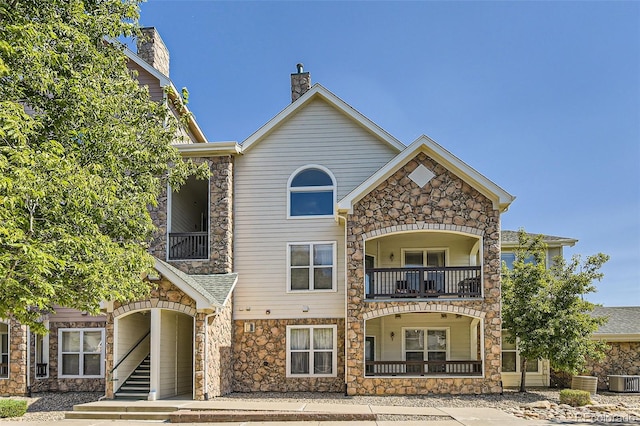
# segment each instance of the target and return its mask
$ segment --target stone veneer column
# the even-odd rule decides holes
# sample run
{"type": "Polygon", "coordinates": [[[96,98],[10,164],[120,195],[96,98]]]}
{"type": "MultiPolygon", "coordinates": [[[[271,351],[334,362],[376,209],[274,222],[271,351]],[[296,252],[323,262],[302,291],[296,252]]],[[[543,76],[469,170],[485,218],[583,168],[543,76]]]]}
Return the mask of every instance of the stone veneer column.
{"type": "Polygon", "coordinates": [[[309,72],[303,72],[303,64],[299,63],[297,66],[297,73],[291,74],[291,99],[292,103],[294,102],[308,91],[311,87],[311,77],[309,72]]]}
{"type": "Polygon", "coordinates": [[[346,354],[348,362],[346,376],[347,391],[349,395],[362,394],[490,393],[500,392],[500,328],[500,233],[499,212],[493,208],[492,202],[424,153],[420,153],[388,179],[368,194],[354,206],[353,213],[348,216],[347,235],[347,319],[346,354]],[[427,228],[445,231],[470,232],[482,236],[484,298],[476,300],[452,301],[445,300],[410,302],[364,302],[364,270],[365,236],[387,232],[391,233],[423,229],[427,228]],[[409,310],[415,312],[432,312],[440,310],[455,312],[479,312],[483,314],[484,332],[484,377],[472,378],[364,378],[364,323],[366,318],[375,313],[389,314],[397,309],[409,310]],[[421,189],[408,176],[420,163],[436,175],[421,189]]]}
{"type": "Polygon", "coordinates": [[[27,327],[22,325],[13,319],[7,320],[9,335],[9,371],[8,378],[0,378],[0,396],[23,396],[27,394],[27,385],[26,381],[28,348],[27,345],[27,327]]]}

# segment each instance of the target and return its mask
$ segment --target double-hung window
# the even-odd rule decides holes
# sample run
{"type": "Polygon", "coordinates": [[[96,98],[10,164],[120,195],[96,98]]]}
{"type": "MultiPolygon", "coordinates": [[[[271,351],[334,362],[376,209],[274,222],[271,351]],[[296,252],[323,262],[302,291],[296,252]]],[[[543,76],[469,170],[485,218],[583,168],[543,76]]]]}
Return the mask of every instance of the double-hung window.
{"type": "Polygon", "coordinates": [[[336,275],[335,271],[336,259],[336,242],[315,242],[311,243],[289,243],[287,256],[288,258],[288,291],[310,291],[335,290],[336,286],[336,275]]]}
{"type": "MultiPolygon", "coordinates": [[[[519,352],[516,343],[509,343],[506,338],[509,334],[509,330],[502,330],[502,373],[521,373],[520,362],[521,362],[519,352]]],[[[539,372],[539,360],[535,359],[531,359],[526,361],[526,372],[531,373],[539,372]]]]}
{"type": "Polygon", "coordinates": [[[287,377],[305,377],[309,376],[320,377],[336,377],[337,373],[337,325],[318,325],[316,326],[287,326],[287,351],[286,355],[287,373],[287,377]]]}
{"type": "Polygon", "coordinates": [[[58,340],[59,338],[59,367],[58,376],[62,378],[99,378],[104,377],[104,329],[100,328],[91,328],[89,329],[59,329],[58,340]]]}

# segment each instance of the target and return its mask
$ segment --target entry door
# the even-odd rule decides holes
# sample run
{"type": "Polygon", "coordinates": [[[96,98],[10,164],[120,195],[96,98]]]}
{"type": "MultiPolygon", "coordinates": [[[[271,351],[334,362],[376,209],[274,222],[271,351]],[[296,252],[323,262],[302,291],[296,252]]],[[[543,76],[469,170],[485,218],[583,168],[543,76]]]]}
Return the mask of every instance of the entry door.
{"type": "MultiPolygon", "coordinates": [[[[371,336],[365,337],[365,361],[375,361],[375,337],[371,336]]],[[[374,374],[374,366],[366,366],[365,370],[366,374],[374,374]]]]}

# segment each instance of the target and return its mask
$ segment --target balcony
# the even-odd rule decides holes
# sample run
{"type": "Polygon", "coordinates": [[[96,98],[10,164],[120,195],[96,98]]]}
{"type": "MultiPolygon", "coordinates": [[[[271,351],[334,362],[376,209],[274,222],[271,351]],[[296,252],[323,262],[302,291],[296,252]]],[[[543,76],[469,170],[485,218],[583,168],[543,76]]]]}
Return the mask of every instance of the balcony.
{"type": "Polygon", "coordinates": [[[365,376],[467,376],[482,376],[482,361],[468,360],[470,361],[366,361],[365,366],[365,376]]]}
{"type": "Polygon", "coordinates": [[[367,299],[406,298],[473,298],[482,297],[481,272],[481,266],[459,266],[455,267],[415,267],[393,268],[367,268],[365,272],[365,293],[367,299]]]}
{"type": "Polygon", "coordinates": [[[177,233],[169,233],[168,256],[168,260],[183,260],[204,259],[208,259],[208,232],[181,232],[177,233]]]}

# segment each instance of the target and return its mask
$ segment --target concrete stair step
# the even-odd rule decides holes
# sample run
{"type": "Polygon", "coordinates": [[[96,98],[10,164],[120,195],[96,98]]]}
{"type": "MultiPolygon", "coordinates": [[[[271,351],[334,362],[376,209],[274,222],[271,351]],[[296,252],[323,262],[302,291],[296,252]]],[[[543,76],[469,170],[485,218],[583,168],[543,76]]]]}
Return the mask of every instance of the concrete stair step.
{"type": "Polygon", "coordinates": [[[178,410],[169,414],[169,421],[172,423],[200,423],[223,422],[277,422],[300,421],[327,422],[339,421],[344,422],[367,421],[374,421],[378,418],[376,413],[352,413],[330,412],[285,411],[255,411],[233,410],[178,410]]]}
{"type": "Polygon", "coordinates": [[[170,412],[141,412],[119,411],[71,411],[69,412],[65,412],[65,419],[90,419],[97,420],[95,419],[110,420],[161,420],[165,421],[169,419],[170,412]]]}

